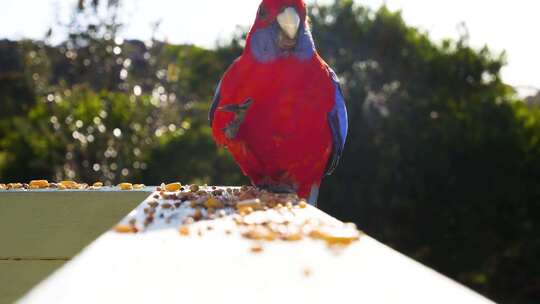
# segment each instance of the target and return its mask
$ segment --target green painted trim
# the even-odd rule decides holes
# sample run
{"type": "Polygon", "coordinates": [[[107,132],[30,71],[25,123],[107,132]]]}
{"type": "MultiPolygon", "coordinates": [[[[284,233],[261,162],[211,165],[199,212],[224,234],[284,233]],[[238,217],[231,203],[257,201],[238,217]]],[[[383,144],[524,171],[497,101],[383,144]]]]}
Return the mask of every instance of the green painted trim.
{"type": "Polygon", "coordinates": [[[10,303],[19,297],[41,280],[76,254],[111,227],[138,205],[149,195],[149,191],[59,191],[0,191],[0,303],[10,303]]]}
{"type": "Polygon", "coordinates": [[[5,304],[14,302],[23,295],[31,288],[44,279],[51,273],[66,263],[66,261],[0,261],[0,303],[5,304]]]}

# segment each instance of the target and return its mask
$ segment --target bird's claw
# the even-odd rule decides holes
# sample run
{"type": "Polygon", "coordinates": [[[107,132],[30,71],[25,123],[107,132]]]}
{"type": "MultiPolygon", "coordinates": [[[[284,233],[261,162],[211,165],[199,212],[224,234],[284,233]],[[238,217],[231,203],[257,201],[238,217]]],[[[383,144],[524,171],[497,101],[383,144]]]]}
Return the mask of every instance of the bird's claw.
{"type": "Polygon", "coordinates": [[[220,107],[219,110],[227,112],[231,112],[234,113],[234,117],[232,121],[227,124],[223,131],[226,137],[231,140],[235,138],[238,134],[240,127],[243,122],[245,118],[246,113],[250,106],[252,105],[253,101],[250,97],[246,101],[240,104],[231,104],[220,107]]]}
{"type": "Polygon", "coordinates": [[[232,112],[238,114],[243,111],[245,111],[250,107],[253,102],[254,101],[250,98],[249,97],[246,101],[240,104],[230,104],[222,106],[218,109],[221,111],[228,112],[232,112]]]}

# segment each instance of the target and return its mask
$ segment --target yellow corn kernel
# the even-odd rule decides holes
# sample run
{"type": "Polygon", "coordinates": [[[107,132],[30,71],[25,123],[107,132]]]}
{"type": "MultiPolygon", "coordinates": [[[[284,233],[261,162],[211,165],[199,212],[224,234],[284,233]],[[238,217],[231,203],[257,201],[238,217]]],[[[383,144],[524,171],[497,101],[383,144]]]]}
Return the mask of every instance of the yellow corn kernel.
{"type": "Polygon", "coordinates": [[[247,200],[239,201],[236,205],[237,210],[241,210],[247,208],[247,207],[251,207],[253,209],[257,209],[261,207],[261,200],[257,199],[249,199],[247,200]]]}
{"type": "Polygon", "coordinates": [[[31,180],[29,186],[32,189],[39,189],[48,188],[49,186],[49,182],[46,180],[31,180]]]}
{"type": "Polygon", "coordinates": [[[103,183],[101,182],[96,182],[91,185],[95,188],[99,188],[103,186],[103,183]]]}
{"type": "Polygon", "coordinates": [[[122,190],[131,190],[133,189],[133,185],[130,183],[121,183],[117,186],[122,190]]]}
{"type": "Polygon", "coordinates": [[[20,183],[10,183],[7,185],[7,189],[19,189],[23,187],[24,186],[20,183]]]}
{"type": "Polygon", "coordinates": [[[114,227],[114,231],[115,231],[119,233],[132,233],[137,232],[137,229],[133,226],[121,224],[119,224],[114,227]]]}
{"type": "Polygon", "coordinates": [[[179,229],[179,233],[184,236],[188,236],[190,232],[189,229],[189,227],[185,225],[182,225],[179,229]]]}
{"type": "Polygon", "coordinates": [[[237,209],[237,212],[241,215],[247,215],[253,212],[254,211],[252,207],[248,206],[246,207],[241,207],[237,209]]]}
{"type": "Polygon", "coordinates": [[[302,240],[302,235],[299,233],[294,233],[286,235],[284,239],[287,241],[298,241],[302,240]]]}
{"type": "Polygon", "coordinates": [[[298,206],[301,208],[306,208],[307,206],[307,205],[306,201],[303,200],[299,202],[298,206]]]}
{"type": "Polygon", "coordinates": [[[259,253],[263,251],[263,248],[261,244],[256,243],[251,246],[250,251],[254,253],[259,253]]]}
{"type": "Polygon", "coordinates": [[[222,202],[219,200],[213,197],[210,197],[205,203],[205,207],[210,209],[210,208],[214,209],[218,208],[222,208],[223,206],[222,202]]]}
{"type": "Polygon", "coordinates": [[[313,238],[325,240],[328,245],[347,245],[359,239],[361,235],[360,231],[353,227],[345,225],[344,227],[326,227],[313,230],[309,235],[313,238]]]}
{"type": "Polygon", "coordinates": [[[79,188],[79,184],[74,181],[69,181],[65,180],[67,181],[62,181],[59,183],[59,187],[61,185],[65,187],[65,189],[77,189],[79,188]]]}
{"type": "Polygon", "coordinates": [[[270,229],[267,228],[262,226],[256,226],[252,228],[251,228],[246,232],[242,235],[245,237],[249,239],[258,240],[262,240],[273,241],[276,237],[276,233],[270,229]]]}
{"type": "Polygon", "coordinates": [[[179,191],[182,186],[181,183],[177,182],[175,183],[170,183],[166,185],[165,186],[165,190],[169,192],[172,192],[179,191]]]}

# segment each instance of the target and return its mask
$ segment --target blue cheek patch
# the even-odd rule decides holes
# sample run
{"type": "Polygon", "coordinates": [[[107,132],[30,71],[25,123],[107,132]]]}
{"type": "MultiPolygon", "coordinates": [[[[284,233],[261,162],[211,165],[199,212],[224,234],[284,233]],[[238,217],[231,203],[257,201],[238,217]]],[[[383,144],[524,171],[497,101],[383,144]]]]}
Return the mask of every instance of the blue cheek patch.
{"type": "Polygon", "coordinates": [[[267,63],[283,57],[293,56],[300,60],[306,60],[311,58],[315,51],[315,46],[310,31],[306,26],[302,25],[299,30],[299,36],[295,48],[291,51],[285,51],[280,49],[277,42],[277,39],[279,31],[279,26],[276,21],[265,28],[260,29],[254,32],[252,36],[250,45],[252,54],[256,60],[262,63],[267,63]]]}

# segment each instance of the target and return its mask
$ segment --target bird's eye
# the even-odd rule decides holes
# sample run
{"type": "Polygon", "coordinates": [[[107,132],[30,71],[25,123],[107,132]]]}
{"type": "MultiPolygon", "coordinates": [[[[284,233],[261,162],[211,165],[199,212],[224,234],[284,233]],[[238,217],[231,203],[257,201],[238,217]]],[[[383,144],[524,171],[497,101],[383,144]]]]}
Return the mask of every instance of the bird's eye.
{"type": "Polygon", "coordinates": [[[264,19],[266,18],[268,14],[266,9],[261,5],[258,10],[258,13],[257,14],[259,18],[264,19]]]}

